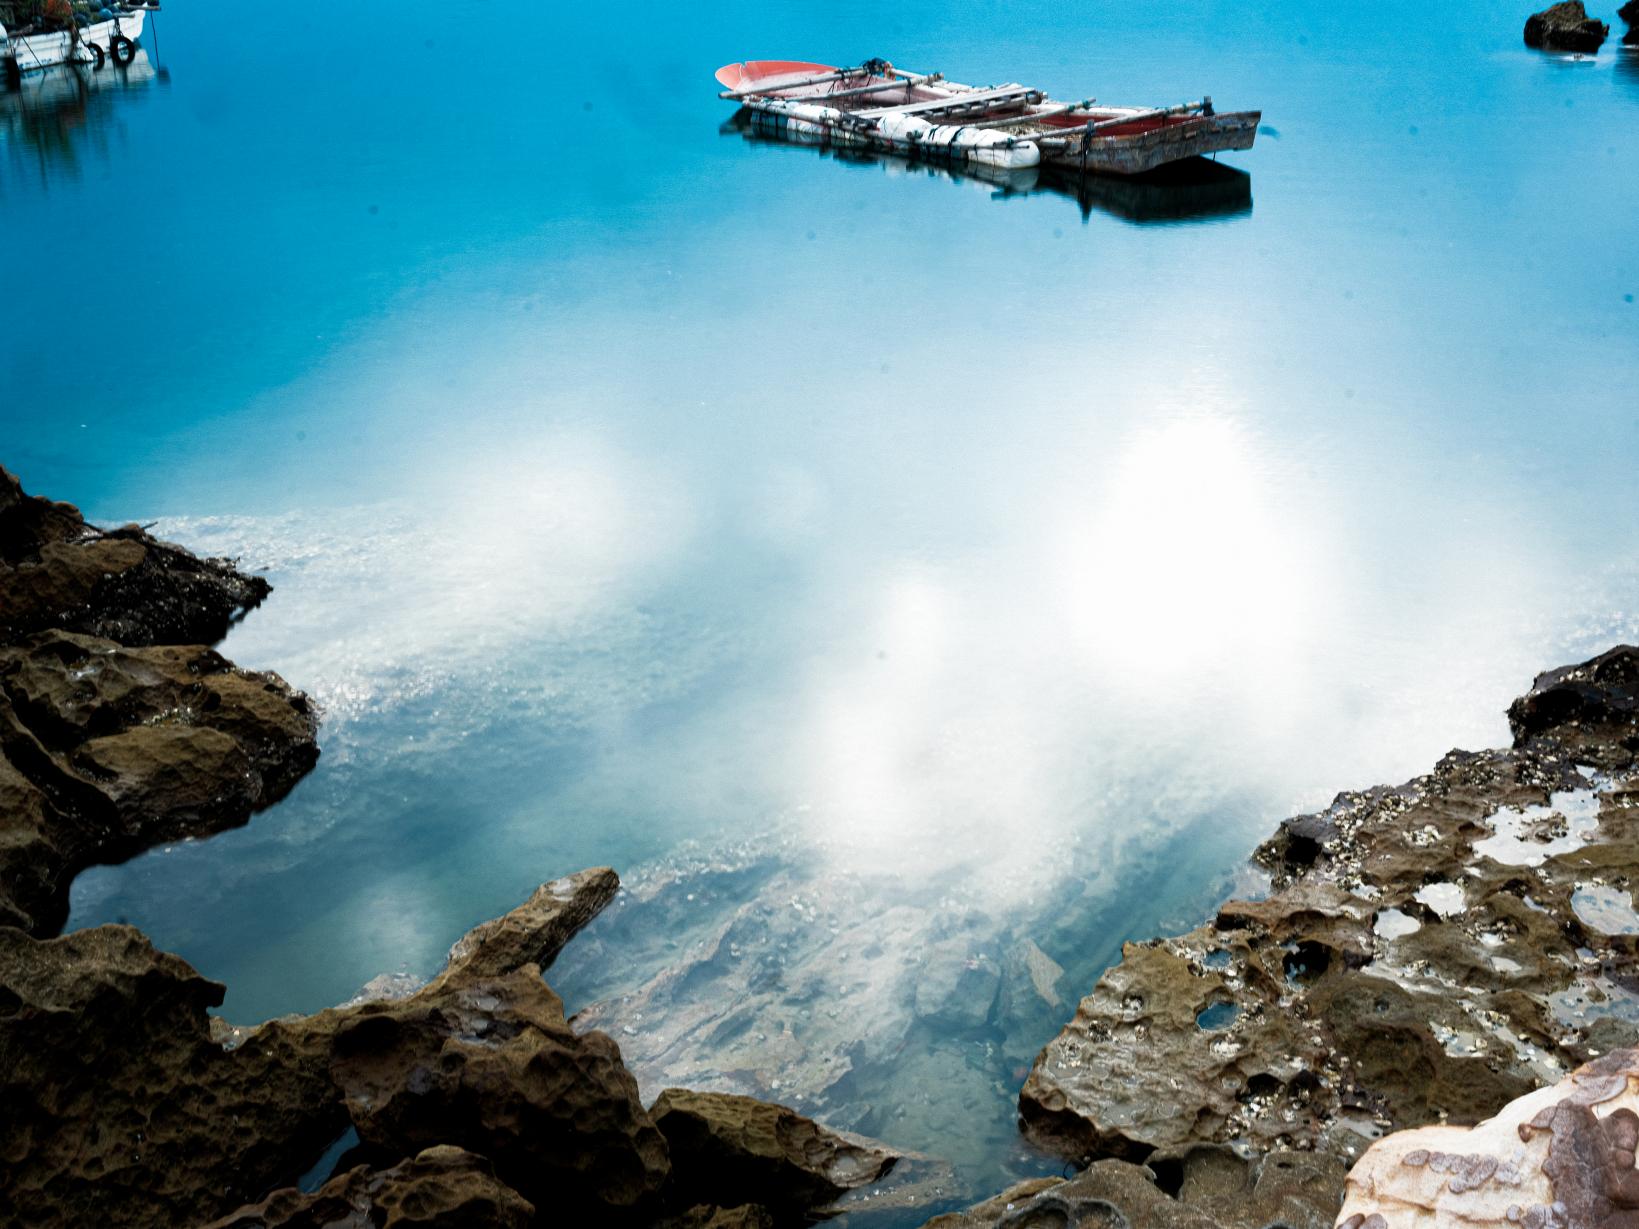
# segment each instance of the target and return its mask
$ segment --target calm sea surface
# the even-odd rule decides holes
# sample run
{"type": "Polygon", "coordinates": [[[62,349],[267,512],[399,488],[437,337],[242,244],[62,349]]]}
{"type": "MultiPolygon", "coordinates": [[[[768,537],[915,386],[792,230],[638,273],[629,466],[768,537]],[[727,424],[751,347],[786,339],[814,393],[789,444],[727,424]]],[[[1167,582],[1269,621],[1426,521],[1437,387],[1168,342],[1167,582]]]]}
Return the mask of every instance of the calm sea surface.
{"type": "Polygon", "coordinates": [[[325,705],[321,764],[288,800],[238,831],[87,873],[75,886],[72,927],[128,919],[230,987],[223,1013],[240,1023],[342,1001],[379,972],[430,973],[454,937],[564,871],[612,863],[633,890],[562,959],[552,982],[621,1040],[650,1093],[670,1079],[763,1093],[955,1163],[976,1186],[1049,1167],[1016,1142],[1011,1102],[1030,1057],[1127,939],[1194,922],[1276,821],[1347,788],[1413,775],[1449,748],[1505,741],[1504,706],[1538,670],[1639,636],[1639,140],[1639,57],[1612,44],[1591,61],[1539,55],[1519,45],[1527,5],[1384,9],[1215,3],[633,6],[508,12],[467,2],[264,10],[173,0],[134,70],[0,99],[0,458],[28,487],[268,572],[276,592],[224,645],[241,665],[275,669],[325,705]],[[757,55],[854,62],[874,54],[971,82],[1026,79],[1062,96],[1264,109],[1260,141],[1214,180],[1173,188],[1005,186],[747,140],[715,97],[714,68],[757,55]],[[1018,953],[1031,943],[1066,973],[1021,1008],[1018,953]],[[713,989],[694,998],[661,984],[668,967],[693,968],[713,989]]]}

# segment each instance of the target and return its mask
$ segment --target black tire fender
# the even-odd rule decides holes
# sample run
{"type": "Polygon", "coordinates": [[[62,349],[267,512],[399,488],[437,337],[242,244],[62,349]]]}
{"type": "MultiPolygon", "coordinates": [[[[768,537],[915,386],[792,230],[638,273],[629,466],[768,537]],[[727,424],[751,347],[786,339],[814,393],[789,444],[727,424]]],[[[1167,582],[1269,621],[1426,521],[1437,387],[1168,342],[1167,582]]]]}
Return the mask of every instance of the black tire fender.
{"type": "Polygon", "coordinates": [[[136,45],[132,40],[122,34],[116,33],[109,38],[109,52],[116,64],[122,66],[129,65],[135,57],[136,45]]]}

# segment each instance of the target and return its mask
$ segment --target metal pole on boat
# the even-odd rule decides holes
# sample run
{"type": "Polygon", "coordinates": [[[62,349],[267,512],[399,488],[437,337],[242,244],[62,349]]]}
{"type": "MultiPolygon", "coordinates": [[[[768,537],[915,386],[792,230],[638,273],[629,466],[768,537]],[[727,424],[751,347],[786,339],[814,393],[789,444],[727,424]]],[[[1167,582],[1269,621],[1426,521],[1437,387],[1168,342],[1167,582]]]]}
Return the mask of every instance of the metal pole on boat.
{"type": "Polygon", "coordinates": [[[1200,100],[1166,108],[1159,108],[1122,115],[1087,125],[1086,131],[1094,132],[1135,122],[1205,110],[1210,112],[1211,104],[1210,96],[1200,100]]]}
{"type": "Polygon", "coordinates": [[[897,79],[839,91],[830,92],[820,97],[827,102],[836,99],[904,88],[909,89],[920,85],[933,83],[943,79],[941,73],[936,72],[921,76],[905,76],[897,79]]]}
{"type": "Polygon", "coordinates": [[[1096,98],[1089,98],[1073,103],[1059,104],[1028,114],[972,123],[966,126],[976,128],[993,128],[1026,123],[1040,119],[1089,108],[1096,103],[1096,98]]]}

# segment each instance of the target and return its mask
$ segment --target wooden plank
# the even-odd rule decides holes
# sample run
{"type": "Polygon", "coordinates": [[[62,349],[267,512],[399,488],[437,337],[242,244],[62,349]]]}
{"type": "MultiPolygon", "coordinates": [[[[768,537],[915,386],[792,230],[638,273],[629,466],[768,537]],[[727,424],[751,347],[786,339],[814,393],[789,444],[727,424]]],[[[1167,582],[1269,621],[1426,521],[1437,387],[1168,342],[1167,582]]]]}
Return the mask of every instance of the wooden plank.
{"type": "Polygon", "coordinates": [[[979,128],[1003,127],[1018,124],[1026,124],[1043,118],[1092,107],[1096,103],[1096,99],[1091,98],[1073,103],[1054,104],[1035,112],[1023,115],[976,122],[968,126],[979,128]]]}

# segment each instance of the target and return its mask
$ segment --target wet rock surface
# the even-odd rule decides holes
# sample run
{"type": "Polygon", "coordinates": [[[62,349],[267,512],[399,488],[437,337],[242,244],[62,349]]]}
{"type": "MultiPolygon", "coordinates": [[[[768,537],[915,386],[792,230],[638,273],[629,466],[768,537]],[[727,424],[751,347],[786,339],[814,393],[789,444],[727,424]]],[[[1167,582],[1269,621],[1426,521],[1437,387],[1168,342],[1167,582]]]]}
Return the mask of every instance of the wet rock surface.
{"type": "MultiPolygon", "coordinates": [[[[669,1171],[665,1142],[644,1109],[612,1041],[600,1034],[573,1035],[536,963],[508,969],[477,940],[458,945],[466,957],[412,996],[276,1020],[253,1030],[235,1030],[206,1015],[224,993],[175,956],[158,952],[133,928],[108,925],[46,942],[0,927],[0,1058],[8,1116],[1,1127],[8,1200],[20,1225],[162,1225],[202,1223],[296,1181],[350,1125],[361,1140],[355,1158],[380,1171],[435,1147],[453,1145],[483,1156],[505,1184],[533,1203],[601,1221],[636,1223],[652,1207],[669,1171]]],[[[535,927],[543,938],[563,934],[565,917],[587,916],[609,873],[599,870],[572,877],[584,894],[555,893],[560,910],[543,909],[538,895],[497,931],[513,945],[535,927]]]]}
{"type": "MultiPolygon", "coordinates": [[[[1400,786],[1340,795],[1326,811],[1290,820],[1257,852],[1274,885],[1263,900],[1228,902],[1211,922],[1177,938],[1128,945],[1068,1025],[1039,1055],[1019,1099],[1022,1122],[1031,1138],[1074,1163],[1119,1159],[1162,1173],[1200,1145],[1225,1145],[1250,1156],[1301,1153],[1350,1162],[1383,1132],[1436,1122],[1474,1123],[1598,1053],[1639,1039],[1639,1000],[1631,891],[1639,879],[1638,650],[1624,646],[1583,664],[1546,674],[1509,710],[1516,743],[1508,750],[1449,753],[1431,773],[1400,786]]],[[[1307,1193],[1311,1215],[1330,1215],[1341,1192],[1317,1183],[1307,1193]]]]}
{"type": "Polygon", "coordinates": [[[1434,1126],[1400,1132],[1374,1144],[1348,1175],[1339,1229],[1386,1229],[1434,1223],[1548,1229],[1631,1225],[1639,1215],[1639,1172],[1634,1168],[1639,1126],[1639,1051],[1628,1049],[1604,1055],[1555,1084],[1512,1102],[1495,1116],[1471,1128],[1434,1126]]]}
{"type": "Polygon", "coordinates": [[[1098,1160],[1069,1180],[1046,1178],[1024,1182],[967,1210],[935,1217],[924,1229],[1106,1229],[1118,1225],[1130,1229],[1258,1229],[1278,1225],[1293,1229],[1328,1229],[1332,1215],[1313,1198],[1314,1187],[1337,1189],[1345,1168],[1336,1160],[1315,1154],[1280,1152],[1249,1162],[1225,1148],[1199,1148],[1158,1169],[1116,1160],[1098,1160]]]}
{"type": "Polygon", "coordinates": [[[9,1111],[0,1128],[3,1189],[15,1224],[37,1226],[198,1224],[214,1220],[233,1226],[331,1224],[348,1207],[361,1224],[793,1225],[807,1223],[809,1210],[887,1173],[897,1155],[875,1143],[830,1132],[791,1110],[746,1099],[672,1091],[649,1113],[611,1038],[572,1031],[537,962],[510,959],[554,951],[609,898],[613,872],[598,868],[548,883],[514,913],[476,929],[455,945],[448,968],[413,993],[237,1029],[207,1015],[224,991],[129,927],[105,926],[42,942],[14,928],[0,928],[0,1096],[9,1111]],[[312,1195],[291,1188],[348,1128],[358,1141],[341,1162],[346,1171],[312,1195]]]}
{"type": "Polygon", "coordinates": [[[317,713],[306,698],[274,674],[242,671],[205,646],[124,647],[107,639],[50,629],[0,649],[0,804],[5,810],[0,846],[0,921],[40,934],[54,933],[66,918],[68,885],[74,874],[92,863],[122,860],[155,845],[211,833],[244,823],[253,812],[281,798],[317,760],[317,713]]]}
{"type": "Polygon", "coordinates": [[[1623,44],[1629,46],[1639,46],[1639,0],[1628,0],[1618,10],[1618,15],[1629,28],[1623,36],[1623,44]]]}
{"type": "Polygon", "coordinates": [[[1566,0],[1530,16],[1525,23],[1524,38],[1526,45],[1543,49],[1580,52],[1596,52],[1609,34],[1609,26],[1587,16],[1582,0],[1566,0]]]}
{"type": "Polygon", "coordinates": [[[211,1223],[205,1229],[321,1229],[349,1224],[384,1229],[473,1229],[479,1225],[499,1229],[523,1229],[534,1222],[535,1207],[498,1180],[486,1159],[453,1147],[436,1146],[380,1172],[361,1166],[326,1182],[318,1192],[306,1193],[290,1188],[277,1191],[264,1200],[211,1223]]]}
{"type": "Polygon", "coordinates": [[[267,581],[239,573],[228,560],[203,560],[132,527],[108,532],[86,524],[73,506],[27,495],[13,475],[0,467],[0,922],[45,937],[66,921],[68,885],[74,874],[92,863],[122,860],[154,845],[215,832],[238,824],[284,795],[317,759],[317,714],[306,697],[273,674],[239,670],[202,643],[219,639],[234,620],[269,593],[267,581]]]}
{"type": "Polygon", "coordinates": [[[871,1141],[846,1136],[827,1129],[787,1108],[738,1095],[668,1089],[655,1102],[650,1112],[667,1142],[676,1172],[677,1196],[687,1203],[723,1204],[738,1197],[789,1217],[830,1202],[848,1190],[878,1181],[895,1165],[899,1155],[871,1141]]]}
{"type": "Polygon", "coordinates": [[[198,558],[182,548],[154,539],[135,524],[108,531],[86,523],[75,506],[25,494],[15,476],[0,466],[0,643],[10,643],[45,628],[61,628],[134,646],[214,642],[223,638],[232,622],[260,603],[271,592],[267,580],[238,572],[230,560],[198,558]]]}

